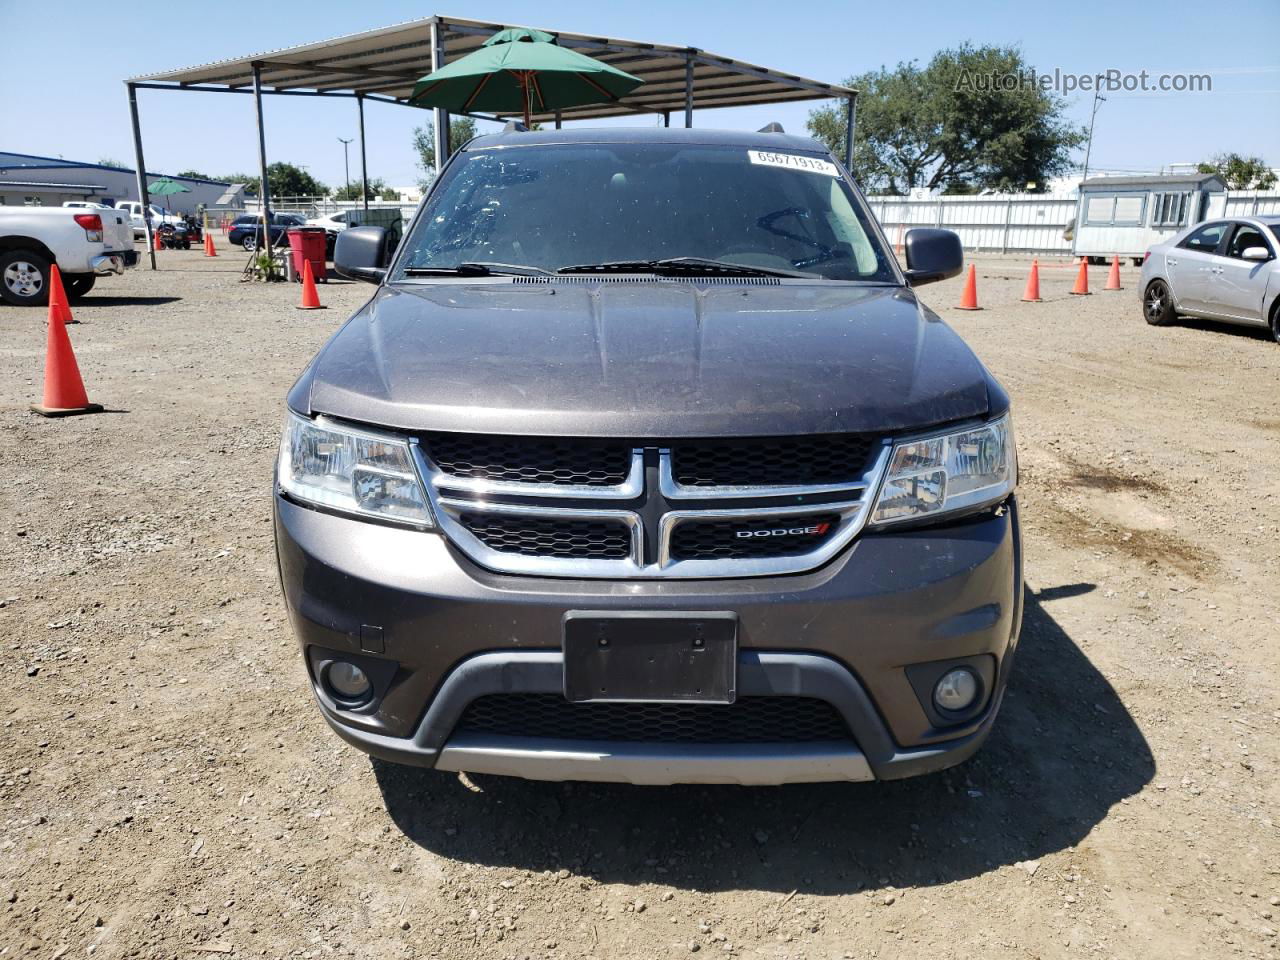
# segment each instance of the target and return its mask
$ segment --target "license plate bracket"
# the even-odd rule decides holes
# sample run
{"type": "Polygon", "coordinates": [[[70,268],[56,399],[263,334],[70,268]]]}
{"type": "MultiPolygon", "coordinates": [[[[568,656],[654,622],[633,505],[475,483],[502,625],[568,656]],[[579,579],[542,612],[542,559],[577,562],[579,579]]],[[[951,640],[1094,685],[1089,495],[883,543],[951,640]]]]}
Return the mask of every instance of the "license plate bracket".
{"type": "Polygon", "coordinates": [[[637,702],[732,703],[736,699],[737,615],[730,612],[657,612],[569,611],[563,621],[564,696],[572,702],[611,701],[637,702]]]}

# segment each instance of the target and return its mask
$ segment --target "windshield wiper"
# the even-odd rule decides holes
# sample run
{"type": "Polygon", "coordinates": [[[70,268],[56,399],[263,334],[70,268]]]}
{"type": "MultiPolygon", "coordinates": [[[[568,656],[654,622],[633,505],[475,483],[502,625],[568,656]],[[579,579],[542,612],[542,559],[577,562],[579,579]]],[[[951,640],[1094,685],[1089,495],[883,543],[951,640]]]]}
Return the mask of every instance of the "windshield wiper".
{"type": "Polygon", "coordinates": [[[648,272],[657,274],[678,273],[709,276],[720,275],[774,277],[789,277],[813,279],[815,274],[783,269],[757,266],[699,257],[675,257],[655,260],[626,260],[568,266],[560,268],[555,273],[630,272],[648,272]]]}
{"type": "Polygon", "coordinates": [[[428,266],[406,267],[403,272],[407,277],[428,276],[550,276],[551,272],[542,268],[532,266],[491,262],[465,262],[452,266],[428,266]]]}

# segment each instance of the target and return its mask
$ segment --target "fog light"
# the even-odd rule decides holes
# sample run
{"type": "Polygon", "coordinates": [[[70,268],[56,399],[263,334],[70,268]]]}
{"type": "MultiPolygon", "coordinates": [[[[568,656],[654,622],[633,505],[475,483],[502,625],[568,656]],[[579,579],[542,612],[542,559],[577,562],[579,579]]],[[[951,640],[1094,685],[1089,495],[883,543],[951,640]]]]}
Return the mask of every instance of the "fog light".
{"type": "Polygon", "coordinates": [[[972,670],[966,667],[951,669],[941,677],[935,686],[933,693],[934,702],[939,709],[952,712],[957,712],[965,710],[972,706],[978,695],[980,686],[978,678],[972,670]]]}
{"type": "Polygon", "coordinates": [[[371,691],[371,683],[364,671],[353,663],[339,660],[332,663],[326,672],[325,677],[328,685],[337,697],[345,701],[359,701],[365,699],[371,691]]]}

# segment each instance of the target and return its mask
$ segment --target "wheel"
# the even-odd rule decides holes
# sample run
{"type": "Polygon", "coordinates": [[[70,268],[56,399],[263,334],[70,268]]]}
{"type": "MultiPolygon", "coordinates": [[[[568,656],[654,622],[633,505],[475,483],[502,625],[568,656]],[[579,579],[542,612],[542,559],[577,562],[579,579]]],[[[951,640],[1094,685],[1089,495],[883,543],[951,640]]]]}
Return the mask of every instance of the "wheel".
{"type": "Polygon", "coordinates": [[[64,286],[69,300],[76,301],[87,295],[93,289],[97,277],[93,274],[64,275],[64,286]]]}
{"type": "Polygon", "coordinates": [[[1274,340],[1280,345],[1280,298],[1278,298],[1274,304],[1271,312],[1270,325],[1270,330],[1274,340]]]}
{"type": "Polygon", "coordinates": [[[41,306],[47,303],[48,298],[47,279],[49,275],[50,261],[39,254],[26,250],[9,250],[0,255],[0,295],[7,303],[23,306],[41,306]]]}
{"type": "Polygon", "coordinates": [[[249,234],[244,237],[242,244],[243,248],[248,252],[253,252],[257,250],[258,244],[256,236],[252,234],[249,234]]]}
{"type": "Polygon", "coordinates": [[[1164,326],[1172,324],[1176,318],[1171,292],[1163,279],[1156,279],[1149,284],[1144,296],[1143,307],[1144,316],[1148,324],[1156,326],[1164,326]]]}

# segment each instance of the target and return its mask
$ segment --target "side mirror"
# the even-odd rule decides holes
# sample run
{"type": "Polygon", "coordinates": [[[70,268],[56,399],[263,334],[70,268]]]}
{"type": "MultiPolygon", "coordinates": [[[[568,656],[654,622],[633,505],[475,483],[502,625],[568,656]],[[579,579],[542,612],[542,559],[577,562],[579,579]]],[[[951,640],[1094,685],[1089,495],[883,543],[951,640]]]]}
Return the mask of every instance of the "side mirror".
{"type": "Polygon", "coordinates": [[[953,277],[959,274],[963,268],[963,249],[959,236],[952,231],[932,228],[918,228],[907,231],[904,240],[905,255],[907,264],[906,277],[909,285],[917,286],[953,277]]]}
{"type": "Polygon", "coordinates": [[[1270,252],[1267,248],[1260,246],[1254,246],[1245,249],[1242,253],[1242,258],[1246,260],[1255,261],[1265,261],[1271,258],[1270,252]]]}
{"type": "Polygon", "coordinates": [[[348,228],[337,235],[334,252],[334,269],[337,274],[348,279],[379,283],[383,279],[394,248],[393,239],[385,228],[375,226],[361,226],[348,228]]]}

